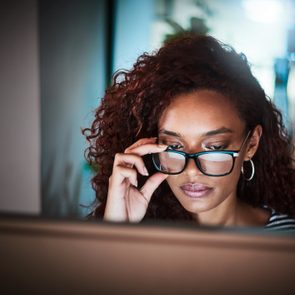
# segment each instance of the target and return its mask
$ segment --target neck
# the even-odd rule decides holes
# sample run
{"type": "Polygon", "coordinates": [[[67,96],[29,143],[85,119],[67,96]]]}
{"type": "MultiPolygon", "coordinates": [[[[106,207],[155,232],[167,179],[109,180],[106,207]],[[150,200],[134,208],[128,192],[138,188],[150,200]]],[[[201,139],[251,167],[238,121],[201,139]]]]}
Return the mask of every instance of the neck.
{"type": "Polygon", "coordinates": [[[208,211],[199,213],[194,215],[194,217],[201,225],[222,226],[265,226],[270,217],[270,214],[269,210],[260,208],[255,208],[237,199],[234,195],[232,198],[228,198],[222,203],[218,206],[208,211]]]}

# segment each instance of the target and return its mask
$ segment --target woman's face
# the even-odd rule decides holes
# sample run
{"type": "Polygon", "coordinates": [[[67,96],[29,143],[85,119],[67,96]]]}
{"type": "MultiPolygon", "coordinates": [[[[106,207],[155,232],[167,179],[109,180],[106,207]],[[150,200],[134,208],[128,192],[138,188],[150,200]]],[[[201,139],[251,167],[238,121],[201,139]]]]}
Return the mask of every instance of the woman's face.
{"type": "MultiPolygon", "coordinates": [[[[202,151],[221,150],[239,150],[245,138],[246,129],[245,122],[240,119],[236,110],[230,103],[229,99],[216,92],[207,90],[201,90],[196,92],[177,96],[163,113],[159,121],[159,142],[170,146],[174,149],[190,153],[194,153],[202,151]]],[[[185,209],[193,214],[197,217],[206,214],[220,211],[224,212],[236,204],[236,193],[238,180],[240,176],[241,167],[244,160],[249,160],[251,151],[247,151],[249,145],[245,144],[238,158],[236,158],[234,167],[232,171],[229,175],[216,177],[204,175],[197,167],[193,159],[189,160],[185,170],[181,173],[177,175],[170,175],[167,179],[168,184],[176,197],[185,209]]]]}

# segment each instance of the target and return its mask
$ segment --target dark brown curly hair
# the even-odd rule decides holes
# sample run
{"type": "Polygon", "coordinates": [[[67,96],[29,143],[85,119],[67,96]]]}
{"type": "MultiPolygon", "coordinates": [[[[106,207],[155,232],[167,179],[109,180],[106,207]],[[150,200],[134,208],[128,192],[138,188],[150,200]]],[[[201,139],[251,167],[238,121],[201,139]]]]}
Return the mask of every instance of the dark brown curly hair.
{"type": "MultiPolygon", "coordinates": [[[[139,57],[130,71],[119,71],[115,73],[113,83],[107,90],[95,114],[95,119],[90,128],[83,129],[83,133],[89,142],[85,155],[90,164],[98,167],[98,171],[92,180],[92,186],[96,193],[96,200],[93,210],[92,217],[103,217],[106,202],[108,186],[108,180],[112,172],[113,161],[116,153],[122,152],[129,146],[140,138],[154,137],[158,135],[158,121],[163,111],[175,96],[203,89],[217,91],[230,99],[249,131],[259,124],[263,127],[263,133],[258,150],[253,158],[255,165],[256,175],[252,181],[246,183],[241,175],[238,185],[238,197],[248,203],[256,207],[266,205],[280,212],[295,216],[295,207],[294,203],[295,191],[295,174],[293,152],[293,145],[283,125],[281,114],[269,99],[252,73],[245,55],[236,53],[234,49],[209,36],[195,36],[187,35],[169,42],[153,54],[145,53],[139,57]]],[[[145,218],[179,220],[188,220],[192,219],[191,215],[185,210],[174,196],[166,182],[163,182],[154,193],[149,205],[145,218]]],[[[150,156],[145,156],[144,161],[150,173],[154,171],[151,161],[150,156]]],[[[139,185],[143,184],[145,180],[143,176],[139,175],[139,185]]]]}

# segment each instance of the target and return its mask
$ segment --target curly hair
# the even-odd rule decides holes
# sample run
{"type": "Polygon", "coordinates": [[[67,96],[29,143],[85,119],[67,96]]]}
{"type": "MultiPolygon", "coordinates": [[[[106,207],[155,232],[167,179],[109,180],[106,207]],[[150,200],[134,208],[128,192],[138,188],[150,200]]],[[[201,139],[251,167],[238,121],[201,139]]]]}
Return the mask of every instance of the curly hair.
{"type": "MultiPolygon", "coordinates": [[[[89,142],[89,146],[85,152],[85,156],[91,165],[95,164],[98,168],[98,173],[92,178],[92,186],[96,193],[96,199],[92,216],[99,218],[103,216],[106,202],[108,186],[108,180],[112,172],[112,167],[115,154],[123,151],[138,139],[145,137],[156,137],[158,133],[158,121],[163,111],[175,96],[188,93],[202,89],[213,90],[230,99],[240,117],[246,124],[247,129],[251,130],[259,124],[263,127],[263,132],[258,150],[253,158],[255,164],[256,176],[252,181],[246,182],[241,175],[238,184],[238,197],[255,207],[265,205],[271,207],[279,212],[295,216],[294,193],[295,174],[293,152],[294,147],[284,127],[281,114],[267,96],[258,82],[251,72],[250,67],[245,55],[239,54],[231,47],[209,36],[195,36],[187,35],[170,41],[157,51],[151,54],[145,53],[139,57],[131,70],[127,71],[122,70],[115,73],[112,85],[106,91],[105,95],[95,113],[95,118],[90,128],[83,129],[83,133],[89,142]]],[[[154,193],[149,205],[145,218],[179,220],[188,220],[192,219],[191,215],[185,210],[174,196],[165,180],[154,193]]],[[[144,161],[150,173],[155,171],[151,163],[150,156],[145,156],[144,161]]],[[[145,180],[143,176],[139,175],[139,185],[143,184],[145,180]]]]}

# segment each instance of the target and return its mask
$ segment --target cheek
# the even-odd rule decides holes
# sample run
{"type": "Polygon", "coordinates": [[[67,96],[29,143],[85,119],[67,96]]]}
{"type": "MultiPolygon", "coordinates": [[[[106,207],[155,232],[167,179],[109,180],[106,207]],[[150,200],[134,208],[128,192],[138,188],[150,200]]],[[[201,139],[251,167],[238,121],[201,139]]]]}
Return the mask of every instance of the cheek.
{"type": "Polygon", "coordinates": [[[243,162],[243,158],[241,154],[241,157],[238,157],[235,162],[233,170],[231,174],[233,174],[236,178],[240,178],[239,177],[241,173],[241,169],[243,162]]]}
{"type": "Polygon", "coordinates": [[[234,167],[231,173],[228,175],[224,177],[222,177],[218,180],[215,182],[218,186],[223,188],[223,190],[234,191],[236,190],[239,178],[240,178],[241,170],[241,164],[239,160],[238,162],[238,158],[235,163],[234,167]]]}
{"type": "Polygon", "coordinates": [[[183,181],[181,175],[181,174],[179,175],[172,175],[168,176],[168,178],[166,180],[170,188],[173,192],[176,192],[175,189],[176,191],[181,183],[182,185],[183,181]]]}
{"type": "Polygon", "coordinates": [[[176,185],[179,181],[179,175],[172,175],[168,176],[166,180],[170,187],[171,186],[176,185]]]}

